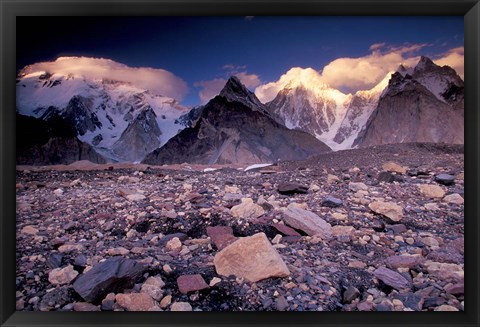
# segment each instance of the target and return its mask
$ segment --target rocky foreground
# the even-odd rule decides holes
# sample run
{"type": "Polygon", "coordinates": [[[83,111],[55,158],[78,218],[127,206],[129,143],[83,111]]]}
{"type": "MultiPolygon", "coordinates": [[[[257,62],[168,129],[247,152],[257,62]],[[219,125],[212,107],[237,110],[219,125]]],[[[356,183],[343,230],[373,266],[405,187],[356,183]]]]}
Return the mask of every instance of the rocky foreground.
{"type": "Polygon", "coordinates": [[[244,167],[178,165],[173,167],[104,165],[60,167],[17,167],[17,310],[100,311],[358,311],[462,311],[464,307],[464,159],[463,146],[423,144],[402,144],[330,153],[301,161],[282,162],[245,171],[244,167]]]}

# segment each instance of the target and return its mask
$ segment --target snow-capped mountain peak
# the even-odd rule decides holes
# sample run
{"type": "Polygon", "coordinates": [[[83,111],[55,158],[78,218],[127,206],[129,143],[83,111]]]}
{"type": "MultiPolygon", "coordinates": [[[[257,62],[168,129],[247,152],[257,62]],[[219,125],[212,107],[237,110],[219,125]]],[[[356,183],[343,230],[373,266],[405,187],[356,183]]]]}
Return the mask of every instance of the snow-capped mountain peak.
{"type": "MultiPolygon", "coordinates": [[[[19,72],[17,79],[17,110],[19,114],[30,116],[44,120],[56,115],[61,117],[69,124],[73,125],[77,132],[79,140],[90,144],[101,154],[114,160],[127,161],[138,161],[154,147],[163,145],[184,127],[174,121],[189,110],[180,105],[175,99],[158,94],[154,89],[141,87],[141,83],[135,83],[135,78],[123,78],[117,71],[121,68],[124,74],[130,68],[111,60],[79,57],[62,57],[53,62],[34,64],[26,67],[19,72]],[[134,124],[145,126],[151,126],[155,133],[151,133],[143,128],[148,136],[145,140],[152,144],[144,145],[143,150],[118,151],[114,149],[129,148],[129,141],[123,133],[134,124]],[[113,66],[113,73],[107,70],[113,66]],[[149,120],[149,122],[139,122],[142,120],[149,120]]],[[[142,129],[134,129],[137,134],[142,129]]],[[[128,135],[132,139],[132,132],[128,135]]]]}

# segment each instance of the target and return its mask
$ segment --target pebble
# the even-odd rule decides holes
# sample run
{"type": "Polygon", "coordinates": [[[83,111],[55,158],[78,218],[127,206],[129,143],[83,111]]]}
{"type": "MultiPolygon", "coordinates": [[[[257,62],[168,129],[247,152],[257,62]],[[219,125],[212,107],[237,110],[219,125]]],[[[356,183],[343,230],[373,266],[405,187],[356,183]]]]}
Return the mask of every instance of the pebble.
{"type": "Polygon", "coordinates": [[[385,163],[382,167],[384,171],[394,172],[402,174],[404,174],[407,172],[407,168],[404,167],[394,162],[387,162],[389,163],[385,163]]]}
{"type": "Polygon", "coordinates": [[[464,200],[462,196],[461,196],[457,193],[452,193],[454,194],[450,194],[444,197],[443,200],[444,202],[456,204],[460,205],[464,203],[464,200]]]}
{"type": "Polygon", "coordinates": [[[240,218],[248,220],[252,220],[257,218],[265,214],[265,210],[260,206],[254,203],[253,204],[253,199],[249,198],[243,198],[241,199],[242,203],[238,205],[232,207],[230,211],[233,217],[240,218]]]}
{"type": "Polygon", "coordinates": [[[48,278],[49,282],[54,285],[61,285],[68,284],[73,280],[76,278],[79,273],[78,272],[74,270],[72,265],[68,265],[67,267],[63,268],[56,268],[51,271],[48,278]]]}
{"type": "Polygon", "coordinates": [[[177,283],[179,291],[183,294],[186,294],[193,291],[197,291],[209,288],[209,285],[208,285],[200,274],[196,274],[192,275],[183,275],[178,277],[177,279],[177,283]]]}
{"type": "Polygon", "coordinates": [[[376,201],[369,204],[369,208],[376,213],[380,214],[386,217],[390,220],[394,222],[396,222],[400,221],[403,217],[403,208],[395,203],[392,202],[376,201]]]}
{"type": "Polygon", "coordinates": [[[35,235],[38,234],[39,230],[38,229],[34,227],[29,225],[22,228],[20,232],[23,234],[31,235],[35,235]]]}
{"type": "Polygon", "coordinates": [[[439,183],[440,184],[448,186],[454,184],[455,178],[454,176],[447,174],[443,174],[443,173],[435,176],[435,181],[439,183]]]}
{"type": "Polygon", "coordinates": [[[421,194],[426,197],[429,198],[443,198],[445,194],[445,191],[439,186],[437,185],[423,184],[418,186],[421,194]]]}
{"type": "Polygon", "coordinates": [[[332,196],[328,196],[321,202],[321,206],[327,207],[334,208],[341,206],[343,204],[342,200],[332,196]]]}
{"type": "Polygon", "coordinates": [[[158,301],[162,299],[163,295],[163,291],[162,289],[165,285],[165,283],[160,276],[152,276],[147,279],[143,284],[141,288],[141,292],[146,293],[152,297],[154,299],[158,301]]]}
{"type": "Polygon", "coordinates": [[[128,311],[157,311],[157,306],[155,302],[148,294],[144,293],[130,293],[126,294],[120,293],[115,296],[116,303],[128,311]]]}
{"type": "Polygon", "coordinates": [[[191,305],[187,302],[176,302],[171,305],[171,311],[191,311],[193,310],[191,305]]]}
{"type": "Polygon", "coordinates": [[[161,305],[159,306],[163,309],[167,308],[171,303],[172,299],[172,296],[170,295],[166,295],[168,296],[163,297],[159,304],[161,305]]]}
{"type": "Polygon", "coordinates": [[[99,307],[90,303],[84,302],[77,302],[73,304],[73,310],[76,311],[89,311],[87,312],[96,311],[101,311],[99,307]]]}

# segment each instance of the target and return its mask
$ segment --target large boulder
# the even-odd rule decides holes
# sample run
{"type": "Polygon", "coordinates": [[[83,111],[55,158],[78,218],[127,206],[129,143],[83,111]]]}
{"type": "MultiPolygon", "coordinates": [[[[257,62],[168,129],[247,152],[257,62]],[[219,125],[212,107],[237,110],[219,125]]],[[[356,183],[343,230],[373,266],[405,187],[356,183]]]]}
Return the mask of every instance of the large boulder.
{"type": "Polygon", "coordinates": [[[117,293],[122,291],[127,288],[131,288],[134,284],[135,280],[142,274],[145,268],[140,264],[133,260],[119,257],[113,257],[96,265],[90,270],[83,274],[79,275],[73,284],[74,290],[86,301],[95,303],[101,301],[108,293],[113,292],[117,293]]]}
{"type": "Polygon", "coordinates": [[[281,257],[271,244],[264,233],[258,233],[248,237],[243,237],[226,247],[215,255],[214,262],[215,267],[218,274],[225,276],[233,275],[237,277],[243,278],[248,281],[254,282],[271,277],[283,277],[288,276],[290,272],[281,257]]]}

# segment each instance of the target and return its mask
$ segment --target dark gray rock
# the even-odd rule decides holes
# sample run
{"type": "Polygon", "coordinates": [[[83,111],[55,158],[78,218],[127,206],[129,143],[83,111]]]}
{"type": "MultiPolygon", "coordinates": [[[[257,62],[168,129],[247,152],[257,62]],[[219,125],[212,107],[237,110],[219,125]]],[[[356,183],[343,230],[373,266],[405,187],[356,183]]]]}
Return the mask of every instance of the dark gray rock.
{"type": "Polygon", "coordinates": [[[170,234],[166,235],[159,240],[158,243],[159,246],[164,246],[168,243],[167,242],[176,237],[180,239],[179,240],[183,242],[184,241],[188,239],[188,235],[183,233],[172,233],[174,234],[170,234]]]}
{"type": "Polygon", "coordinates": [[[87,259],[85,255],[84,254],[80,254],[75,258],[74,263],[75,266],[84,267],[86,266],[87,259]]]}
{"type": "Polygon", "coordinates": [[[455,177],[451,175],[442,173],[435,176],[435,181],[440,184],[448,186],[453,184],[455,179],[455,177]]]}
{"type": "Polygon", "coordinates": [[[97,303],[103,299],[105,295],[111,292],[120,292],[127,288],[131,288],[134,284],[135,280],[141,275],[145,268],[140,264],[133,260],[119,257],[114,257],[107,260],[96,265],[86,273],[79,275],[73,284],[74,289],[85,301],[97,303]]]}
{"type": "Polygon", "coordinates": [[[52,269],[59,268],[62,264],[63,254],[59,253],[53,253],[46,258],[46,263],[48,267],[52,269]]]}
{"type": "Polygon", "coordinates": [[[416,311],[420,311],[423,307],[424,303],[424,298],[422,295],[409,292],[405,294],[398,294],[394,296],[394,298],[400,300],[404,305],[404,306],[412,309],[416,311]]]}
{"type": "Polygon", "coordinates": [[[391,183],[395,181],[395,176],[391,173],[386,171],[382,171],[378,176],[378,181],[380,182],[384,182],[391,183]]]}
{"type": "Polygon", "coordinates": [[[349,286],[345,291],[343,295],[343,302],[346,303],[350,303],[357,298],[360,294],[359,290],[355,287],[353,286],[349,286]]]}
{"type": "Polygon", "coordinates": [[[308,187],[295,183],[282,183],[278,185],[277,189],[279,193],[285,195],[302,194],[306,194],[308,191],[308,187]]]}
{"type": "Polygon", "coordinates": [[[341,200],[332,196],[328,196],[322,201],[321,206],[328,207],[332,207],[332,208],[341,206],[343,203],[341,200]]]}

